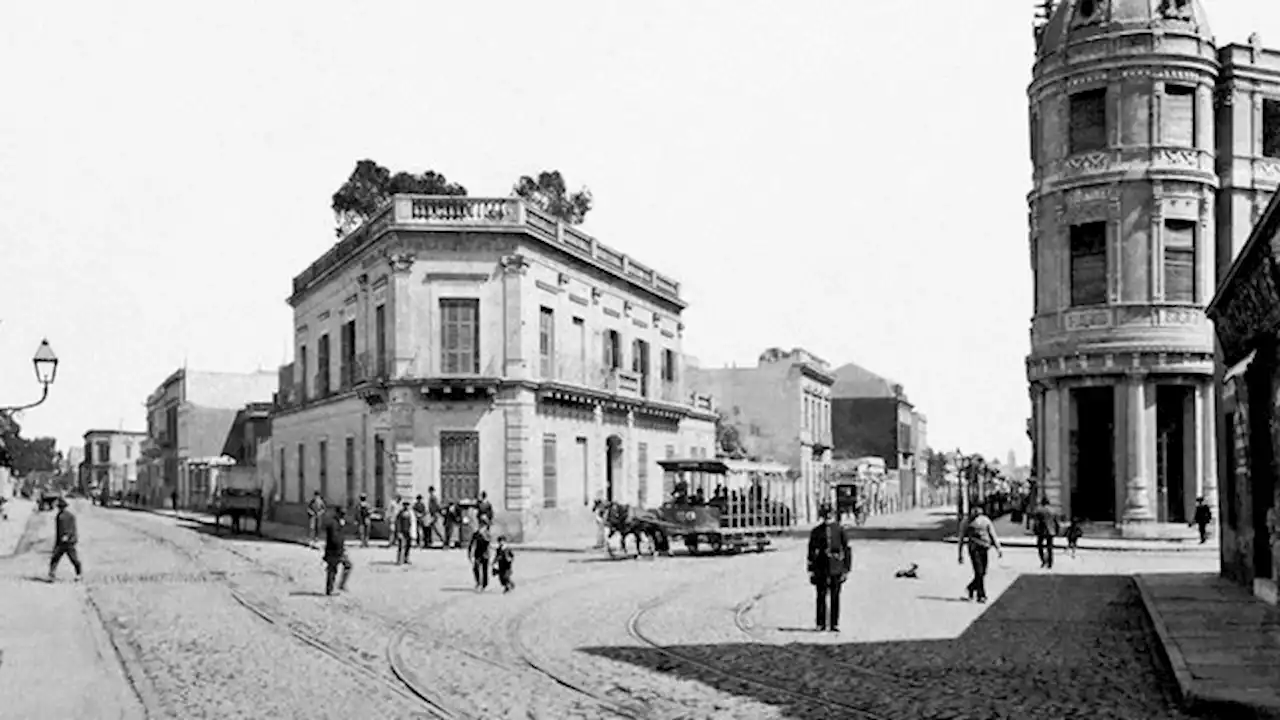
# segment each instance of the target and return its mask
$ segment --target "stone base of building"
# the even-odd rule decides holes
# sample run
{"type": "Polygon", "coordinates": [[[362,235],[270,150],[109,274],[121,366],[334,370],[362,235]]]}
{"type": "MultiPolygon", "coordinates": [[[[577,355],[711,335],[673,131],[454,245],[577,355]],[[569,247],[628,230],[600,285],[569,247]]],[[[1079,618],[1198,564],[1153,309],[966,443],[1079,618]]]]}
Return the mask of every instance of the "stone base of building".
{"type": "Polygon", "coordinates": [[[1256,578],[1253,582],[1253,594],[1258,598],[1265,602],[1274,606],[1280,604],[1280,597],[1278,597],[1277,584],[1274,580],[1267,578],[1256,578]]]}
{"type": "Polygon", "coordinates": [[[1199,541],[1199,535],[1198,528],[1181,523],[1147,522],[1128,522],[1115,525],[1115,537],[1126,539],[1183,541],[1199,541]]]}

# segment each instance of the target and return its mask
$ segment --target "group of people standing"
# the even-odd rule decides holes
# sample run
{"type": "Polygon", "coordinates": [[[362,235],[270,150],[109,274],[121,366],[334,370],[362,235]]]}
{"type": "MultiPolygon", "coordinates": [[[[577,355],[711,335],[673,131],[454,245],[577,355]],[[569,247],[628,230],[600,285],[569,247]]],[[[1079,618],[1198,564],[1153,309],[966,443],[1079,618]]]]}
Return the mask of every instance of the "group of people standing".
{"type": "MultiPolygon", "coordinates": [[[[398,509],[387,513],[390,530],[388,547],[396,547],[396,565],[410,565],[410,551],[415,545],[423,549],[431,547],[433,538],[440,537],[442,548],[461,547],[462,527],[469,522],[459,502],[441,506],[433,488],[429,488],[427,499],[419,494],[412,504],[408,498],[402,498],[398,509]]],[[[492,530],[494,510],[485,493],[481,492],[475,508],[477,527],[470,535],[467,552],[478,592],[487,589],[491,572],[497,576],[506,593],[514,589],[513,571],[514,555],[504,535],[493,539],[492,530]]],[[[323,497],[318,491],[308,505],[310,540],[312,548],[320,535],[324,536],[323,555],[326,566],[326,595],[333,595],[336,583],[338,592],[345,588],[353,566],[346,551],[346,509],[337,505],[327,512],[323,497]]],[[[355,508],[358,536],[362,547],[368,547],[375,510],[362,493],[355,508]]]]}

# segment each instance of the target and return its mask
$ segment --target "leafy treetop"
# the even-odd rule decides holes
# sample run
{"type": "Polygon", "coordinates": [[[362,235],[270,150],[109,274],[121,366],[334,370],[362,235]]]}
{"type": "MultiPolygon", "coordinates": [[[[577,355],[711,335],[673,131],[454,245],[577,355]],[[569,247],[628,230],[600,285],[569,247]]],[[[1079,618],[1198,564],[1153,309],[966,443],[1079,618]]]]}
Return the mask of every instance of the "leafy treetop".
{"type": "Polygon", "coordinates": [[[429,170],[417,175],[405,172],[392,173],[372,160],[366,159],[357,162],[350,176],[332,197],[332,205],[336,223],[335,232],[340,238],[371,217],[397,193],[456,196],[464,196],[468,193],[464,186],[449,182],[444,175],[429,170]]]}
{"type": "Polygon", "coordinates": [[[526,175],[519,178],[512,190],[513,194],[522,198],[564,222],[574,225],[581,224],[593,206],[593,197],[590,190],[584,186],[580,191],[568,194],[564,179],[559,171],[543,171],[538,174],[536,179],[526,175]]]}

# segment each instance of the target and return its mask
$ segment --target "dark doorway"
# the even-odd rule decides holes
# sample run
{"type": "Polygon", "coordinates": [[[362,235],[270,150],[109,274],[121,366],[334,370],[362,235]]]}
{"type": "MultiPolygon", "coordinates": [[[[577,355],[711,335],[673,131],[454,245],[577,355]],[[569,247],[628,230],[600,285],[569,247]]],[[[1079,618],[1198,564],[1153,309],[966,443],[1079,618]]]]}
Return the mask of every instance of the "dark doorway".
{"type": "Polygon", "coordinates": [[[1115,502],[1114,429],[1114,388],[1107,386],[1075,389],[1071,391],[1074,410],[1071,430],[1071,502],[1072,514],[1086,520],[1104,522],[1116,521],[1115,502]]]}
{"type": "Polygon", "coordinates": [[[1273,472],[1275,456],[1272,443],[1271,429],[1274,412],[1271,400],[1273,396],[1272,365],[1267,359],[1275,357],[1275,345],[1268,344],[1259,348],[1254,361],[1246,371],[1247,398],[1246,402],[1249,431],[1249,464],[1248,473],[1252,524],[1255,529],[1253,540],[1253,564],[1254,578],[1270,578],[1272,574],[1272,556],[1268,534],[1263,530],[1266,526],[1266,512],[1273,502],[1273,472]]]}
{"type": "Polygon", "coordinates": [[[605,498],[607,502],[615,502],[615,481],[621,477],[622,445],[621,439],[617,435],[612,435],[607,438],[606,445],[606,453],[605,498]]]}
{"type": "Polygon", "coordinates": [[[1193,389],[1186,386],[1167,385],[1156,387],[1156,444],[1157,520],[1161,522],[1176,523],[1187,523],[1186,492],[1187,452],[1191,450],[1186,441],[1187,426],[1186,417],[1193,389]]]}

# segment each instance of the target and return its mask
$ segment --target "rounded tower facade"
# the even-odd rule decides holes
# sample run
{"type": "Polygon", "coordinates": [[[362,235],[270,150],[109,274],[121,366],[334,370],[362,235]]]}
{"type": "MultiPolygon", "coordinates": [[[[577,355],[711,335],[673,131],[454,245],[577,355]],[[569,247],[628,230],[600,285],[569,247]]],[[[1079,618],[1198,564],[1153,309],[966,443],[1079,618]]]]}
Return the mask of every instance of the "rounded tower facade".
{"type": "Polygon", "coordinates": [[[1157,523],[1187,524],[1198,496],[1214,494],[1213,334],[1204,311],[1214,292],[1214,201],[1217,187],[1213,96],[1219,66],[1204,12],[1197,0],[1062,0],[1037,32],[1037,56],[1029,90],[1033,188],[1028,197],[1034,304],[1027,372],[1030,388],[1036,476],[1042,496],[1063,515],[1119,524],[1129,535],[1162,531],[1157,523]]]}

